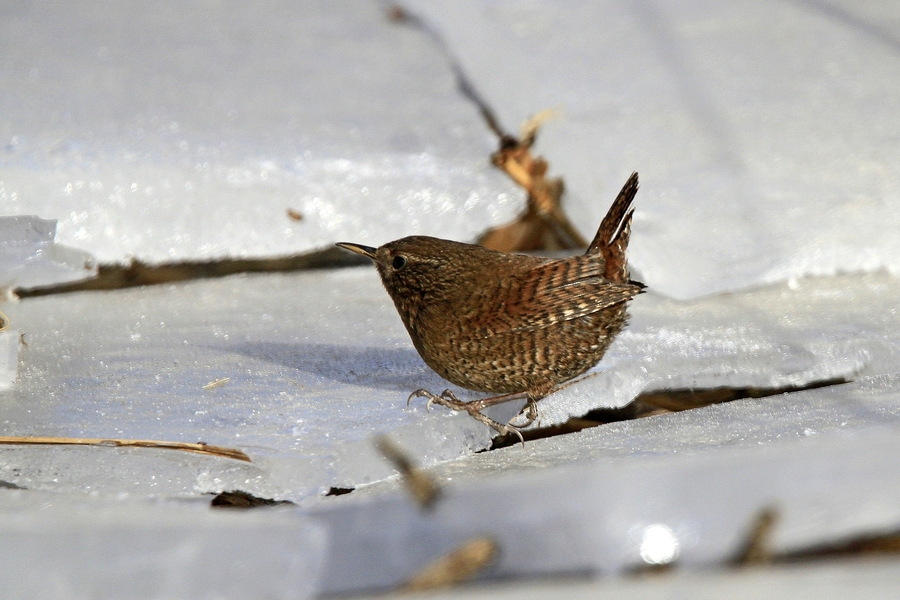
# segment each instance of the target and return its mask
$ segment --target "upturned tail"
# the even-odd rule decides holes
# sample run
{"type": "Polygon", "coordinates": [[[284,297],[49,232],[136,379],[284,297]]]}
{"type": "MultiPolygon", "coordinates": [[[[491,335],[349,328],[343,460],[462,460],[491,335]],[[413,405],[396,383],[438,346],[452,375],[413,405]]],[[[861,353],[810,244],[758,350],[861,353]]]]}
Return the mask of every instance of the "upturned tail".
{"type": "Polygon", "coordinates": [[[630,229],[633,212],[632,204],[638,189],[638,173],[634,172],[630,177],[609,209],[588,249],[586,254],[600,254],[605,262],[605,269],[604,276],[607,280],[620,283],[629,283],[630,279],[626,262],[626,252],[630,236],[630,229]]]}

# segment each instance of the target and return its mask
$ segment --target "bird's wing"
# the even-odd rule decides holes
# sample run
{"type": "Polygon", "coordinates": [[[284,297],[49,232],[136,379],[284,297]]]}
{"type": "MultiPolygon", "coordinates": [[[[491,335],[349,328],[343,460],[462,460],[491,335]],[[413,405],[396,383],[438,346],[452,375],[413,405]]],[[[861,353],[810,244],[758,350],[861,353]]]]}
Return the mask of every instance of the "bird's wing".
{"type": "Polygon", "coordinates": [[[501,284],[491,299],[493,309],[483,322],[474,324],[484,335],[495,335],[544,328],[561,321],[577,319],[629,300],[642,291],[642,286],[635,283],[622,283],[612,282],[603,277],[604,263],[596,257],[585,255],[558,260],[549,261],[510,277],[501,284]]]}

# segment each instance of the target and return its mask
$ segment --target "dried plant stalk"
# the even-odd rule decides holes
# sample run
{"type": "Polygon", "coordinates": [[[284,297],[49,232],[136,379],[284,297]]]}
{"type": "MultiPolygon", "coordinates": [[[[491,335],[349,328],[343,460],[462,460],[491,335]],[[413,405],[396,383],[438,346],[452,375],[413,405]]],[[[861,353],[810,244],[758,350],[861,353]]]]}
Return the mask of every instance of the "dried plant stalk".
{"type": "Polygon", "coordinates": [[[469,580],[480,573],[493,562],[498,553],[497,543],[489,538],[475,538],[429,564],[408,581],[401,589],[407,592],[419,592],[454,586],[469,580]]]}
{"type": "Polygon", "coordinates": [[[206,390],[213,389],[224,386],[230,381],[230,377],[223,377],[225,378],[220,378],[210,382],[203,386],[202,385],[202,389],[206,390]]]}
{"type": "Polygon", "coordinates": [[[500,149],[492,155],[492,162],[528,193],[526,210],[512,223],[489,230],[477,242],[483,246],[505,252],[539,250],[561,250],[587,247],[587,242],[561,209],[561,200],[564,190],[563,179],[546,177],[549,167],[545,158],[533,156],[530,150],[535,141],[540,125],[557,113],[553,110],[545,110],[526,121],[522,126],[520,138],[505,134],[500,136],[500,149]]]}
{"type": "Polygon", "coordinates": [[[407,488],[418,504],[425,509],[431,509],[440,496],[440,488],[432,476],[415,466],[411,458],[387,436],[383,435],[375,439],[375,444],[380,453],[393,464],[400,473],[407,488]]]}
{"type": "Polygon", "coordinates": [[[0,436],[0,444],[15,445],[21,444],[40,445],[79,445],[125,447],[139,447],[178,450],[222,457],[248,462],[252,462],[248,455],[237,449],[210,445],[203,443],[192,443],[152,440],[139,440],[104,438],[79,438],[35,436],[0,436]]]}
{"type": "Polygon", "coordinates": [[[762,509],[756,516],[753,521],[743,544],[731,562],[736,566],[756,566],[768,564],[773,561],[774,556],[771,550],[771,541],[778,518],[778,511],[773,507],[769,506],[762,509]]]}

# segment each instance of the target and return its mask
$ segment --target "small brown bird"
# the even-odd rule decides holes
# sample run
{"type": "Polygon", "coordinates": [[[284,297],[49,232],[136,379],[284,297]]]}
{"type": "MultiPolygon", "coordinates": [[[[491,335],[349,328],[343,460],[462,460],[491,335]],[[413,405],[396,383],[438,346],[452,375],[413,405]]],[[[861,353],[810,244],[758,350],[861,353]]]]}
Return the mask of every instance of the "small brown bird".
{"type": "Polygon", "coordinates": [[[442,377],[464,388],[503,395],[470,402],[461,401],[448,389],[438,396],[420,388],[409,397],[420,397],[455,410],[464,410],[502,434],[514,433],[522,439],[518,429],[529,425],[537,418],[536,402],[558,386],[594,366],[627,322],[626,303],[643,290],[643,285],[629,279],[625,255],[629,240],[633,200],[638,188],[638,174],[633,173],[608,211],[585,255],[557,259],[497,252],[478,246],[424,236],[406,237],[375,248],[349,243],[336,245],[372,259],[421,358],[442,377]],[[526,424],[502,424],[481,413],[485,407],[526,396],[526,424]]]}

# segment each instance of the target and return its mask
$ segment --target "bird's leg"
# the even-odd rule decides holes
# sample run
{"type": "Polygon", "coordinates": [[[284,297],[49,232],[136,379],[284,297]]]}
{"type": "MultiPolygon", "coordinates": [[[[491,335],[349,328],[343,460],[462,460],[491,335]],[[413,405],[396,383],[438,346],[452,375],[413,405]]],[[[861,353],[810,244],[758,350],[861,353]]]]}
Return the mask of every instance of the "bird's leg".
{"type": "MultiPolygon", "coordinates": [[[[518,426],[500,423],[483,414],[481,410],[487,407],[517,399],[521,397],[524,393],[514,393],[468,402],[460,401],[450,389],[446,390],[439,396],[423,389],[419,389],[412,393],[408,399],[408,405],[413,397],[424,397],[428,399],[426,409],[430,408],[433,403],[458,411],[466,411],[474,418],[495,430],[502,435],[512,434],[517,436],[524,445],[524,439],[518,426]]],[[[534,421],[533,417],[525,426],[529,424],[534,421]]]]}

